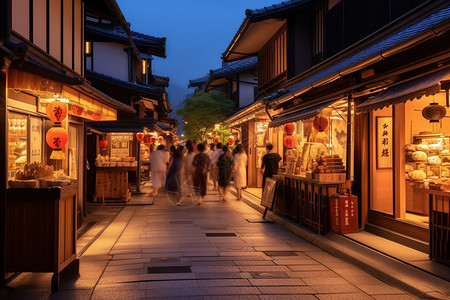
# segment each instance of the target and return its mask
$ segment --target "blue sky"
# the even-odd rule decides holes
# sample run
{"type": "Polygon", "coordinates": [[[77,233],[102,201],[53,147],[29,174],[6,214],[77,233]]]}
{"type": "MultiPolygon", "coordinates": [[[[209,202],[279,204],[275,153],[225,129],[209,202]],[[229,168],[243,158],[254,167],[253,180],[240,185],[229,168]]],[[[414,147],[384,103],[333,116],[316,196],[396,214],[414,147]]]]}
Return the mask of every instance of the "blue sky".
{"type": "Polygon", "coordinates": [[[186,94],[193,91],[186,88],[189,80],[204,76],[212,69],[221,68],[221,55],[229,44],[245,18],[245,9],[255,9],[281,2],[277,0],[229,0],[225,1],[211,0],[116,0],[128,22],[131,22],[131,30],[158,37],[166,37],[167,58],[163,59],[156,57],[153,62],[153,74],[170,77],[169,100],[175,108],[183,101],[186,94]]]}

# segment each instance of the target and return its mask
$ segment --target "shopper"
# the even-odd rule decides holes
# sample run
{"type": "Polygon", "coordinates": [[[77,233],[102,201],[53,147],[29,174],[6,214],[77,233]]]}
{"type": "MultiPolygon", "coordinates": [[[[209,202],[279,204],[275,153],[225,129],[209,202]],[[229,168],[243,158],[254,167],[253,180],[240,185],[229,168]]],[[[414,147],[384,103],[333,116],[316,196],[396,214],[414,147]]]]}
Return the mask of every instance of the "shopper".
{"type": "Polygon", "coordinates": [[[219,177],[218,181],[219,189],[219,196],[221,200],[226,201],[228,188],[231,180],[233,163],[233,157],[232,157],[228,147],[225,144],[222,148],[223,154],[219,158],[217,164],[219,171],[219,177]]]}
{"type": "Polygon", "coordinates": [[[192,195],[193,183],[193,179],[192,181],[193,175],[193,160],[195,155],[192,145],[190,145],[187,150],[187,152],[184,158],[184,163],[183,161],[184,169],[184,182],[186,183],[186,187],[188,192],[188,195],[192,195]]]}
{"type": "Polygon", "coordinates": [[[243,144],[239,144],[235,147],[234,162],[234,184],[236,188],[237,192],[237,198],[241,200],[241,192],[242,188],[246,187],[247,183],[247,171],[246,167],[247,167],[248,158],[242,145],[243,144]]]}
{"type": "Polygon", "coordinates": [[[263,182],[262,187],[264,191],[265,181],[267,177],[273,178],[271,177],[275,174],[278,174],[279,167],[279,163],[282,159],[281,156],[277,153],[272,152],[273,148],[273,144],[267,144],[266,146],[266,150],[267,150],[266,154],[263,156],[262,161],[261,169],[264,169],[263,178],[263,182]]]}
{"type": "Polygon", "coordinates": [[[218,159],[223,153],[222,149],[222,145],[219,141],[216,146],[216,150],[212,152],[212,153],[210,157],[211,165],[210,169],[211,169],[210,173],[210,177],[213,182],[213,189],[214,191],[217,187],[218,177],[219,173],[217,163],[218,159]]]}
{"type": "Polygon", "coordinates": [[[210,160],[208,156],[204,153],[205,147],[203,144],[199,144],[198,149],[199,153],[194,156],[193,163],[194,171],[193,180],[196,193],[200,195],[197,205],[201,205],[203,201],[203,197],[206,195],[207,177],[210,165],[210,160]]]}
{"type": "Polygon", "coordinates": [[[156,196],[160,187],[162,187],[165,182],[167,167],[169,160],[169,156],[168,152],[164,151],[165,146],[161,144],[157,148],[157,150],[152,153],[150,159],[151,174],[151,178],[153,189],[152,196],[156,196]]]}
{"type": "Polygon", "coordinates": [[[183,164],[182,148],[177,148],[179,149],[174,150],[172,154],[172,162],[169,169],[166,179],[165,186],[166,191],[170,194],[174,195],[177,201],[177,205],[180,205],[181,187],[181,172],[183,164]]]}

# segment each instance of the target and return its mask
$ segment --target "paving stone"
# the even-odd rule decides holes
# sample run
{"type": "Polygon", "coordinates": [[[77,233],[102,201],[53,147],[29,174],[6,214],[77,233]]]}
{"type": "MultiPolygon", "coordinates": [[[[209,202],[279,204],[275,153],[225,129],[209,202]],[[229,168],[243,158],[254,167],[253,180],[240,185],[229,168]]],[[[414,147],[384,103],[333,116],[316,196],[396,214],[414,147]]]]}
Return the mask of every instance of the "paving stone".
{"type": "Polygon", "coordinates": [[[349,282],[342,278],[338,277],[318,277],[320,278],[312,277],[309,277],[301,279],[308,285],[336,285],[341,284],[345,285],[349,284],[349,282]]]}
{"type": "Polygon", "coordinates": [[[285,266],[239,266],[239,269],[243,272],[277,272],[282,271],[282,272],[291,270],[285,266]]]}
{"type": "Polygon", "coordinates": [[[359,288],[366,293],[370,295],[374,295],[393,294],[404,294],[404,292],[400,290],[390,286],[386,284],[369,285],[365,285],[359,284],[358,287],[359,288]]]}
{"type": "Polygon", "coordinates": [[[147,289],[157,289],[176,288],[183,288],[194,287],[198,287],[199,285],[197,280],[166,280],[164,281],[154,281],[144,282],[140,283],[140,288],[147,289]]]}
{"type": "Polygon", "coordinates": [[[272,299],[281,300],[317,300],[317,298],[313,295],[261,295],[258,297],[262,300],[274,300],[272,299]]]}
{"type": "Polygon", "coordinates": [[[155,298],[162,297],[179,297],[194,296],[198,296],[207,295],[206,291],[203,288],[199,287],[181,287],[179,288],[163,288],[149,289],[145,291],[145,297],[153,299],[155,298]]]}
{"type": "Polygon", "coordinates": [[[361,290],[352,285],[347,283],[348,284],[342,283],[344,284],[330,284],[312,285],[308,285],[319,294],[334,293],[356,293],[361,292],[361,290]]]}
{"type": "Polygon", "coordinates": [[[377,300],[409,300],[418,299],[414,297],[407,294],[395,294],[393,295],[372,295],[373,298],[377,300]]]}
{"type": "Polygon", "coordinates": [[[198,273],[218,272],[238,272],[240,271],[239,267],[235,266],[195,266],[191,267],[192,271],[192,272],[198,273]]]}
{"type": "Polygon", "coordinates": [[[304,271],[328,271],[330,270],[326,267],[320,264],[311,264],[307,265],[287,265],[287,267],[291,270],[295,272],[304,271]]]}
{"type": "Polygon", "coordinates": [[[207,291],[208,295],[250,295],[252,294],[257,295],[262,293],[255,287],[205,287],[204,289],[207,291]]]}
{"type": "Polygon", "coordinates": [[[292,279],[288,278],[285,278],[281,279],[249,279],[250,283],[254,286],[298,286],[305,285],[305,282],[300,279],[296,278],[292,278],[292,279]]]}
{"type": "Polygon", "coordinates": [[[222,286],[226,286],[230,287],[235,286],[251,286],[250,282],[246,279],[222,279],[214,280],[216,279],[212,279],[210,280],[199,280],[197,281],[199,286],[205,287],[222,286]]]}
{"type": "Polygon", "coordinates": [[[358,300],[373,299],[372,297],[364,293],[343,293],[341,294],[317,294],[315,295],[318,299],[323,300],[358,300]]]}
{"type": "Polygon", "coordinates": [[[233,295],[231,296],[224,295],[220,296],[205,296],[204,295],[203,300],[236,300],[234,299],[241,300],[259,300],[260,298],[256,295],[233,295]]]}
{"type": "Polygon", "coordinates": [[[273,266],[275,265],[273,261],[265,260],[247,261],[249,260],[233,260],[234,264],[238,266],[273,266]]]}
{"type": "Polygon", "coordinates": [[[200,273],[195,273],[198,279],[233,279],[242,278],[240,274],[241,273],[217,272],[204,272],[200,273]]]}
{"type": "Polygon", "coordinates": [[[301,294],[314,294],[315,292],[313,289],[307,286],[272,286],[270,287],[258,287],[262,294],[281,294],[279,295],[288,294],[296,294],[300,295],[301,294]]]}
{"type": "Polygon", "coordinates": [[[138,269],[142,269],[144,268],[144,264],[142,263],[138,264],[132,264],[116,265],[108,266],[106,270],[107,271],[114,271],[127,270],[138,269]]]}

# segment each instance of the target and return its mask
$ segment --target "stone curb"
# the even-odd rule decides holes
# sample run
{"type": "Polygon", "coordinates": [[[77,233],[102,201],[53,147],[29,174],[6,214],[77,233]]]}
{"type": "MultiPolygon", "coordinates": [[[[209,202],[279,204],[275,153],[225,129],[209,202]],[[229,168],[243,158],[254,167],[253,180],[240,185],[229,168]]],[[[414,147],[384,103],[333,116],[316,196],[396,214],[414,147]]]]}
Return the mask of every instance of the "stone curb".
{"type": "MultiPolygon", "coordinates": [[[[358,243],[349,239],[344,236],[331,232],[324,235],[319,235],[308,230],[293,222],[268,211],[266,217],[279,224],[309,242],[325,251],[351,263],[357,266],[373,276],[385,282],[388,282],[411,294],[421,298],[430,299],[446,299],[450,298],[450,284],[449,282],[431,274],[358,243]]],[[[249,199],[250,198],[258,200],[259,198],[244,191],[241,200],[245,203],[259,212],[263,213],[265,208],[249,199]]]]}

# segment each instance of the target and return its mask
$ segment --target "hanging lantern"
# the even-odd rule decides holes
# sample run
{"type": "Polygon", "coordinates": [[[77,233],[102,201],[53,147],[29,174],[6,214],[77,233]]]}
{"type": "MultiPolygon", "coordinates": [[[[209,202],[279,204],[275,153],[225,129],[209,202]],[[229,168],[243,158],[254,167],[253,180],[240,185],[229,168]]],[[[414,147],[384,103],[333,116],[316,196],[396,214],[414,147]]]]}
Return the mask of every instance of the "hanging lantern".
{"type": "Polygon", "coordinates": [[[164,139],[163,136],[159,136],[158,138],[158,142],[161,143],[162,143],[164,139]]]}
{"type": "Polygon", "coordinates": [[[220,141],[220,137],[216,136],[214,139],[215,143],[218,143],[220,141]]]}
{"type": "Polygon", "coordinates": [[[442,106],[437,103],[430,103],[430,105],[426,107],[422,110],[422,114],[424,118],[430,121],[430,123],[438,123],[440,119],[444,118],[446,115],[446,107],[442,106]]]}
{"type": "Polygon", "coordinates": [[[106,140],[100,140],[99,139],[98,144],[101,149],[105,149],[107,147],[108,143],[108,141],[106,140]]]}
{"type": "Polygon", "coordinates": [[[64,128],[60,127],[53,127],[48,130],[48,131],[46,135],[46,141],[49,146],[53,149],[52,153],[50,157],[52,159],[65,159],[65,157],[64,153],[62,149],[66,144],[68,140],[68,134],[66,130],[64,128]]]}
{"type": "Polygon", "coordinates": [[[99,121],[101,119],[101,115],[98,113],[94,113],[93,112],[92,117],[95,121],[99,121]]]}
{"type": "Polygon", "coordinates": [[[150,145],[152,143],[151,140],[152,136],[149,134],[145,134],[143,138],[143,141],[145,145],[150,145]]]}
{"type": "Polygon", "coordinates": [[[327,117],[320,115],[322,116],[316,116],[313,121],[313,127],[319,131],[319,132],[324,131],[328,128],[328,126],[329,122],[327,117]]]}
{"type": "Polygon", "coordinates": [[[72,105],[72,112],[74,115],[81,116],[84,111],[84,108],[82,106],[76,105],[72,105]]]}
{"type": "Polygon", "coordinates": [[[319,131],[315,137],[314,141],[316,142],[325,143],[327,142],[328,138],[327,133],[323,131],[319,131]]]}
{"type": "Polygon", "coordinates": [[[67,116],[67,104],[63,102],[59,101],[55,101],[48,103],[46,108],[46,112],[49,119],[56,123],[59,123],[63,121],[67,116]]]}
{"type": "Polygon", "coordinates": [[[139,141],[143,140],[145,135],[143,132],[139,132],[137,133],[136,134],[136,139],[139,141]]]}
{"type": "Polygon", "coordinates": [[[233,136],[229,136],[228,139],[228,144],[231,145],[234,143],[234,137],[233,136]]]}
{"type": "Polygon", "coordinates": [[[291,149],[295,147],[296,141],[295,137],[291,135],[287,135],[289,136],[284,137],[284,144],[287,149],[291,149]]]}
{"type": "Polygon", "coordinates": [[[156,141],[157,140],[156,137],[151,136],[150,139],[150,144],[154,144],[156,141]]]}
{"type": "Polygon", "coordinates": [[[283,128],[286,134],[289,135],[293,134],[293,133],[295,129],[295,128],[294,124],[290,123],[283,125],[283,128]]]}

